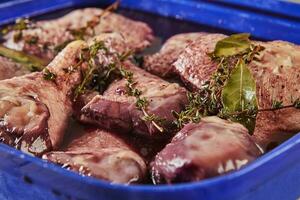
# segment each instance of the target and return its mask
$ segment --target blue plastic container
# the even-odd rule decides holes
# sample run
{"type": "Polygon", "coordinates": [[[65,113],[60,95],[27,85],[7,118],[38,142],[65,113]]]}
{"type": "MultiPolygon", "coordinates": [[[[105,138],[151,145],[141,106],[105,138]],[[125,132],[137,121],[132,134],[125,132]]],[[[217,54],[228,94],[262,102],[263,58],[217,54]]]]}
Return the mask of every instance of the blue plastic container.
{"type": "MultiPolygon", "coordinates": [[[[114,185],[89,177],[85,177],[34,157],[29,156],[6,145],[0,144],[0,199],[6,200],[41,199],[45,200],[64,199],[83,199],[118,200],[128,199],[133,200],[226,200],[233,200],[237,199],[248,200],[253,199],[294,200],[300,197],[300,133],[239,171],[226,175],[194,183],[182,184],[167,186],[135,185],[136,186],[114,185]]],[[[121,6],[122,7],[179,19],[183,22],[190,21],[212,30],[221,30],[229,32],[249,32],[257,38],[268,40],[281,39],[300,44],[300,5],[283,1],[268,0],[242,1],[235,0],[217,1],[185,0],[123,0],[121,6]]],[[[52,12],[57,10],[88,6],[100,6],[111,3],[113,1],[73,0],[14,0],[0,4],[0,24],[11,23],[16,17],[35,16],[52,12]]],[[[180,32],[180,27],[176,30],[180,32]]],[[[198,26],[194,25],[196,30],[198,26]]]]}

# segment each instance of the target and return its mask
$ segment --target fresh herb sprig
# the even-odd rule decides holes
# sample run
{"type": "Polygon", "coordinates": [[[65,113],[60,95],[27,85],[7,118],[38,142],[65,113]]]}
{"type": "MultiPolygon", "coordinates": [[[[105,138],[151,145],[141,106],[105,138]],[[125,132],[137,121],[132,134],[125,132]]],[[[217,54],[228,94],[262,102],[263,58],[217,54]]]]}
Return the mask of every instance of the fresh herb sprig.
{"type": "Polygon", "coordinates": [[[273,102],[270,108],[260,109],[254,108],[246,109],[241,111],[231,112],[232,113],[227,112],[223,113],[219,113],[219,116],[222,118],[228,118],[231,116],[242,116],[242,115],[246,116],[250,118],[255,118],[258,113],[260,112],[264,112],[275,111],[288,108],[293,108],[300,109],[300,99],[298,99],[294,101],[287,105],[283,105],[283,103],[284,102],[280,101],[273,100],[273,102]]]}
{"type": "Polygon", "coordinates": [[[200,92],[205,93],[209,97],[208,112],[210,115],[217,114],[224,107],[224,103],[221,98],[223,90],[225,85],[232,76],[232,71],[237,68],[239,63],[243,63],[247,66],[252,60],[256,60],[260,52],[264,50],[263,46],[251,44],[249,39],[250,35],[248,34],[236,34],[219,41],[216,45],[215,51],[209,54],[209,55],[214,62],[218,64],[216,72],[212,76],[210,81],[208,81],[207,85],[204,85],[200,92]]]}
{"type": "Polygon", "coordinates": [[[57,53],[61,51],[66,45],[75,40],[84,40],[86,36],[92,37],[95,36],[95,27],[101,23],[101,19],[111,12],[117,10],[118,7],[120,3],[120,0],[118,0],[103,10],[100,14],[95,16],[90,20],[87,22],[85,26],[79,28],[73,29],[68,29],[68,30],[73,37],[72,39],[69,39],[53,47],[54,51],[57,53]]]}
{"type": "Polygon", "coordinates": [[[141,97],[142,93],[142,91],[136,88],[136,82],[134,82],[133,77],[133,73],[123,68],[120,68],[120,72],[123,78],[125,78],[127,81],[126,85],[127,93],[129,96],[133,96],[136,98],[136,102],[135,104],[137,108],[143,112],[144,116],[142,119],[145,121],[151,122],[160,132],[163,132],[164,131],[163,126],[164,121],[165,123],[165,119],[162,118],[153,114],[149,114],[147,110],[147,108],[149,104],[149,102],[146,97],[141,97]]]}
{"type": "Polygon", "coordinates": [[[84,40],[85,36],[89,35],[90,36],[94,36],[95,34],[95,27],[100,23],[102,18],[106,16],[110,12],[115,10],[119,7],[120,1],[121,0],[118,0],[103,10],[100,14],[95,16],[90,20],[87,22],[85,26],[75,29],[71,29],[69,30],[70,32],[76,40],[81,39],[79,40],[84,40]]]}
{"type": "Polygon", "coordinates": [[[179,113],[173,112],[176,119],[174,122],[178,128],[182,128],[184,124],[191,122],[198,123],[203,116],[216,115],[224,119],[229,119],[241,123],[248,128],[250,134],[253,132],[257,114],[260,112],[273,111],[288,108],[295,108],[300,109],[300,99],[292,100],[290,105],[283,105],[283,101],[273,100],[271,108],[261,109],[258,108],[256,97],[256,83],[249,70],[248,66],[253,60],[257,60],[260,52],[264,50],[263,46],[252,44],[249,39],[249,34],[236,34],[219,41],[216,45],[215,49],[212,53],[208,54],[211,58],[213,62],[217,63],[217,68],[210,80],[206,82],[198,92],[188,94],[189,103],[184,110],[179,113]]]}
{"type": "Polygon", "coordinates": [[[125,61],[130,55],[126,53],[120,55],[116,52],[112,52],[106,47],[104,41],[99,41],[101,42],[96,42],[83,52],[80,57],[81,62],[88,62],[88,71],[84,75],[84,79],[77,89],[75,93],[75,99],[81,94],[88,90],[95,90],[101,93],[106,89],[106,86],[114,80],[122,77],[120,67],[123,61],[125,61]],[[94,63],[96,58],[97,53],[101,50],[105,57],[109,58],[111,61],[105,64],[94,63]],[[124,55],[127,54],[127,56],[124,55]]]}
{"type": "Polygon", "coordinates": [[[20,18],[16,20],[14,25],[11,25],[6,27],[2,29],[1,30],[1,35],[5,35],[12,31],[14,31],[13,38],[14,42],[19,42],[23,37],[23,30],[25,30],[30,29],[35,27],[35,24],[27,18],[20,18]]]}
{"type": "Polygon", "coordinates": [[[84,93],[88,90],[96,90],[100,92],[104,91],[105,87],[113,80],[119,78],[124,78],[126,81],[126,87],[127,91],[126,94],[136,98],[135,104],[138,109],[142,111],[144,115],[142,118],[145,121],[151,122],[160,132],[163,132],[163,128],[162,125],[165,120],[153,114],[149,114],[147,110],[149,103],[148,99],[146,97],[142,97],[142,91],[136,88],[136,84],[137,84],[134,80],[134,73],[122,67],[124,61],[125,61],[131,57],[133,52],[131,51],[127,51],[122,54],[115,52],[110,51],[110,49],[106,47],[104,41],[96,41],[88,48],[83,50],[81,54],[79,64],[88,63],[88,69],[84,76],[83,80],[79,86],[75,90],[74,100],[78,99],[78,96],[84,93]],[[110,62],[106,64],[100,64],[95,61],[97,58],[97,54],[101,51],[107,57],[110,62]]]}
{"type": "Polygon", "coordinates": [[[188,102],[189,102],[186,106],[184,110],[180,112],[172,111],[172,113],[176,120],[175,119],[174,123],[177,127],[178,128],[182,128],[184,124],[186,124],[190,122],[197,123],[198,123],[203,115],[203,111],[201,111],[201,109],[206,103],[199,93],[194,93],[188,92],[187,94],[188,102]]]}
{"type": "Polygon", "coordinates": [[[93,77],[98,74],[102,72],[98,71],[101,70],[105,71],[104,68],[111,68],[111,65],[99,67],[95,62],[96,57],[98,52],[102,50],[105,55],[109,55],[109,52],[105,45],[103,41],[98,41],[100,42],[95,41],[89,48],[86,48],[82,49],[79,59],[79,61],[77,65],[80,65],[84,63],[87,63],[88,67],[87,72],[83,74],[83,80],[77,88],[75,89],[74,100],[76,100],[78,96],[84,93],[88,89],[92,89],[91,86],[93,82],[93,77]]]}
{"type": "Polygon", "coordinates": [[[43,71],[43,78],[46,79],[44,80],[55,81],[55,80],[57,76],[57,75],[49,70],[50,69],[45,68],[43,71]]]}
{"type": "Polygon", "coordinates": [[[216,115],[222,116],[223,118],[228,117],[228,114],[225,115],[224,105],[222,101],[222,93],[225,85],[231,77],[232,70],[237,66],[237,63],[242,60],[244,62],[248,64],[253,60],[255,60],[257,55],[264,49],[262,46],[256,45],[251,44],[249,38],[249,34],[236,34],[219,41],[217,43],[214,51],[208,54],[213,62],[217,64],[216,71],[212,75],[210,79],[206,83],[202,85],[201,89],[197,92],[188,94],[189,103],[184,110],[179,113],[173,113],[176,118],[174,122],[178,128],[182,128],[184,124],[191,122],[199,122],[201,118],[205,116],[216,115]]]}

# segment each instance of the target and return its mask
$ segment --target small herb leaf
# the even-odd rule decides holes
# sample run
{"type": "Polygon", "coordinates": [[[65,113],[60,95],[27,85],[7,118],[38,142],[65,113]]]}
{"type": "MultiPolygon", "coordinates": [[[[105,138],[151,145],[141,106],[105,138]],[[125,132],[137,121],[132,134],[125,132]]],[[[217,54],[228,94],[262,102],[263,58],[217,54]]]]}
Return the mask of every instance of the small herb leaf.
{"type": "Polygon", "coordinates": [[[43,76],[45,80],[47,80],[54,81],[56,78],[56,74],[51,72],[50,71],[49,69],[45,68],[43,71],[43,76]]]}
{"type": "Polygon", "coordinates": [[[295,108],[300,109],[300,99],[296,99],[293,104],[295,108]]]}

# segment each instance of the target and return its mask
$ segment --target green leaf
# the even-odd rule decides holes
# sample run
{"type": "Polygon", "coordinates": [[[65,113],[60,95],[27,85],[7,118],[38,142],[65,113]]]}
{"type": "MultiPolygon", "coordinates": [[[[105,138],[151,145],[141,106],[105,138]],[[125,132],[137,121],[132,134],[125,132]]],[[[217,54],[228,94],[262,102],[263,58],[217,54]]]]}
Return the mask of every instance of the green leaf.
{"type": "Polygon", "coordinates": [[[214,57],[225,57],[237,55],[242,53],[249,49],[251,44],[250,39],[249,41],[250,34],[246,33],[242,33],[240,34],[235,34],[221,40],[217,42],[213,54],[214,57]]]}
{"type": "Polygon", "coordinates": [[[51,72],[52,71],[48,71],[50,70],[46,68],[43,70],[43,76],[45,80],[55,81],[53,80],[55,80],[57,75],[56,74],[51,72]]]}
{"type": "Polygon", "coordinates": [[[256,84],[254,79],[250,71],[243,60],[239,60],[237,64],[233,70],[229,78],[222,91],[222,100],[223,108],[222,112],[230,116],[231,120],[239,122],[245,126],[251,134],[253,132],[255,125],[256,112],[258,107],[257,103],[256,92],[256,84]]]}
{"type": "Polygon", "coordinates": [[[44,60],[36,56],[27,54],[21,51],[19,51],[7,48],[2,45],[0,45],[0,55],[4,57],[8,58],[16,62],[21,64],[29,69],[29,70],[34,71],[39,71],[43,70],[46,65],[48,64],[47,61],[44,60]]]}

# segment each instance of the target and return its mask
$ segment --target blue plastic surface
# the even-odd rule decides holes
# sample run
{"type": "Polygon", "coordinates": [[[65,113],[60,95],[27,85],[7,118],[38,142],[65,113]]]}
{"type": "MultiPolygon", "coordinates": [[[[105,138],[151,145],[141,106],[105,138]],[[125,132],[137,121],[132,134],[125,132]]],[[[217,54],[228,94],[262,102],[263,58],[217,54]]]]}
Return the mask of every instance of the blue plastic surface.
{"type": "MultiPolygon", "coordinates": [[[[237,199],[248,200],[253,199],[294,200],[300,197],[300,161],[300,133],[239,171],[226,175],[194,183],[182,184],[171,186],[135,185],[137,186],[114,185],[89,177],[83,177],[76,173],[61,168],[38,158],[32,157],[0,143],[0,199],[16,200],[23,199],[40,199],[44,200],[65,199],[85,199],[118,200],[128,199],[135,200],[180,200],[184,199],[197,200],[233,200],[237,199]]],[[[270,9],[272,4],[259,4],[266,1],[254,1],[251,6],[248,1],[240,2],[233,0],[220,1],[166,0],[123,0],[121,7],[134,9],[194,22],[237,32],[248,32],[257,37],[267,39],[282,39],[300,44],[300,24],[296,10],[300,9],[299,5],[285,2],[273,1],[274,12],[270,9]],[[285,12],[281,11],[275,5],[284,6],[285,12]]],[[[98,5],[111,3],[111,1],[73,0],[39,0],[19,0],[0,4],[0,24],[12,22],[16,17],[27,16],[35,16],[59,9],[93,5],[98,5]]]]}
{"type": "Polygon", "coordinates": [[[299,20],[300,18],[300,13],[299,6],[294,4],[292,4],[288,1],[287,0],[283,1],[269,0],[226,0],[221,2],[224,2],[222,3],[236,5],[240,7],[245,7],[245,9],[253,8],[265,12],[269,12],[273,14],[273,15],[277,15],[279,14],[284,16],[288,16],[299,20]]]}

